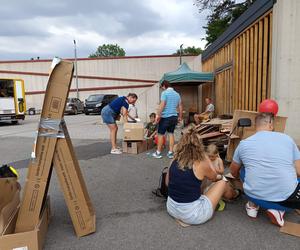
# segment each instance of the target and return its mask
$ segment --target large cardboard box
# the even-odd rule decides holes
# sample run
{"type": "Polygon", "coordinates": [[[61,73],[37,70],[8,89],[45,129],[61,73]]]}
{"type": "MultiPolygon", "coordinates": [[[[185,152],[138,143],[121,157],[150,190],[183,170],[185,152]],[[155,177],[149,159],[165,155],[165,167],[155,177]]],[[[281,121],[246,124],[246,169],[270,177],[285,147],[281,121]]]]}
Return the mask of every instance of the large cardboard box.
{"type": "Polygon", "coordinates": [[[77,236],[83,236],[95,232],[96,229],[95,214],[75,155],[73,149],[70,139],[68,135],[66,126],[62,120],[66,102],[73,75],[73,63],[68,61],[58,60],[54,60],[52,70],[50,74],[46,91],[36,143],[35,152],[35,158],[30,161],[28,168],[28,173],[19,214],[16,225],[16,232],[26,232],[34,230],[40,221],[40,215],[47,196],[48,188],[51,177],[52,167],[54,164],[58,176],[77,236]]]}
{"type": "Polygon", "coordinates": [[[6,226],[13,215],[17,210],[20,204],[20,186],[16,178],[0,178],[0,235],[2,234],[6,226]]]}
{"type": "Polygon", "coordinates": [[[147,150],[147,141],[145,140],[141,141],[124,141],[122,144],[123,148],[123,152],[125,153],[132,154],[138,154],[143,152],[147,150]]]}
{"type": "Polygon", "coordinates": [[[46,236],[47,231],[50,219],[50,199],[48,198],[42,211],[40,220],[36,227],[32,230],[26,232],[18,233],[13,233],[15,229],[16,220],[17,220],[18,211],[16,210],[6,227],[4,232],[0,236],[0,250],[42,250],[46,236]]]}
{"type": "Polygon", "coordinates": [[[144,139],[144,127],[143,123],[125,123],[123,127],[124,131],[124,141],[143,141],[144,139]]]}

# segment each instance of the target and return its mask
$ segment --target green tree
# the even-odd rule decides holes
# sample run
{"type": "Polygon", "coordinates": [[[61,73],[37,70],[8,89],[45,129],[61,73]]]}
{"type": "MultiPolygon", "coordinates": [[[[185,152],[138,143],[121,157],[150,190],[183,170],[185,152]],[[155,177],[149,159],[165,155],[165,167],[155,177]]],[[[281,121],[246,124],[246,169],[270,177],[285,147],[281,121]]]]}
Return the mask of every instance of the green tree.
{"type": "MultiPolygon", "coordinates": [[[[190,47],[190,46],[186,48],[183,48],[182,51],[182,55],[198,55],[202,53],[203,51],[200,47],[196,48],[195,46],[190,47]]],[[[174,55],[180,55],[180,49],[178,49],[174,55]]]]}
{"type": "Polygon", "coordinates": [[[122,48],[117,44],[103,44],[97,48],[96,52],[88,56],[90,57],[88,58],[105,57],[121,57],[126,55],[125,50],[122,48]]]}
{"type": "Polygon", "coordinates": [[[207,41],[206,47],[215,41],[228,27],[232,23],[245,11],[249,8],[249,6],[256,0],[245,0],[242,2],[238,3],[232,0],[195,0],[195,4],[200,12],[205,10],[209,10],[211,12],[208,16],[208,21],[207,26],[203,27],[206,31],[206,35],[204,39],[207,41]]]}

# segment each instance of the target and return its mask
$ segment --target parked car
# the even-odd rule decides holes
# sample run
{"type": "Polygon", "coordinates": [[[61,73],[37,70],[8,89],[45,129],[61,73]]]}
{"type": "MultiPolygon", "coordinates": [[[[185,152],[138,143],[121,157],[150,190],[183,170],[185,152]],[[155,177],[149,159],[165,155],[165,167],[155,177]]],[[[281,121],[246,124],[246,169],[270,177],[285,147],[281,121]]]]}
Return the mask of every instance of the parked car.
{"type": "Polygon", "coordinates": [[[87,115],[88,115],[91,113],[95,113],[100,114],[103,108],[112,101],[118,97],[118,95],[110,94],[92,94],[94,95],[90,95],[85,101],[84,113],[87,115]]]}
{"type": "Polygon", "coordinates": [[[77,98],[68,98],[67,101],[66,106],[65,113],[70,114],[77,115],[79,113],[83,113],[84,109],[84,103],[80,100],[77,98]]]}

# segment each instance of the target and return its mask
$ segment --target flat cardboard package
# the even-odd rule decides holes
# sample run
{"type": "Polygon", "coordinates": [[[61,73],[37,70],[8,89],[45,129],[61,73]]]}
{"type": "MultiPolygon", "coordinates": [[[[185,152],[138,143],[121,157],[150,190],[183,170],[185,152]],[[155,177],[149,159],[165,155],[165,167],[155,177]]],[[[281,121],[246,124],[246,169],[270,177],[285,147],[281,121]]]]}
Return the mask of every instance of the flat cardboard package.
{"type": "Polygon", "coordinates": [[[144,127],[143,123],[124,123],[123,130],[124,128],[124,141],[143,141],[144,139],[144,127]]]}
{"type": "Polygon", "coordinates": [[[17,220],[18,211],[16,210],[10,221],[8,223],[6,227],[4,232],[0,236],[0,250],[42,250],[46,236],[47,231],[50,219],[50,201],[49,196],[46,201],[45,205],[42,211],[40,220],[36,227],[32,230],[26,232],[18,233],[13,233],[15,229],[16,220],[17,220]]]}
{"type": "Polygon", "coordinates": [[[123,152],[125,153],[132,154],[138,154],[143,152],[147,150],[147,141],[145,140],[141,141],[124,141],[122,144],[123,148],[123,152]]]}
{"type": "Polygon", "coordinates": [[[0,235],[2,234],[6,226],[13,215],[17,210],[20,204],[20,186],[16,178],[0,178],[0,235]]]}
{"type": "Polygon", "coordinates": [[[96,228],[96,219],[93,207],[88,194],[72,145],[71,141],[68,135],[66,126],[62,120],[65,108],[67,98],[73,75],[73,63],[68,61],[54,59],[52,65],[52,70],[50,74],[46,91],[36,143],[35,158],[29,162],[27,178],[25,185],[23,197],[16,225],[16,232],[26,232],[34,230],[39,223],[41,211],[46,199],[53,166],[55,167],[58,176],[77,236],[83,236],[95,232],[96,228]]]}

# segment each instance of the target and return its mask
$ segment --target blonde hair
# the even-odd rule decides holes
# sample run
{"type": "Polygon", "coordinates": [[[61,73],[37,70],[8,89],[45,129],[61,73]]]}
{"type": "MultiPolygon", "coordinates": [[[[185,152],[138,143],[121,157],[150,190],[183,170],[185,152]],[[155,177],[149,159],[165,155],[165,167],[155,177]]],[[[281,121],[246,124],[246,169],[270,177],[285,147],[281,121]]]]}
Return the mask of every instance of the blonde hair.
{"type": "Polygon", "coordinates": [[[176,147],[174,155],[174,161],[175,159],[178,163],[178,167],[183,170],[187,168],[192,170],[193,164],[196,161],[201,161],[205,159],[205,152],[204,147],[200,138],[200,136],[196,130],[195,131],[195,126],[190,126],[183,134],[176,147]]]}
{"type": "Polygon", "coordinates": [[[206,151],[207,155],[218,155],[219,153],[217,146],[215,144],[211,144],[207,146],[206,151]]]}

